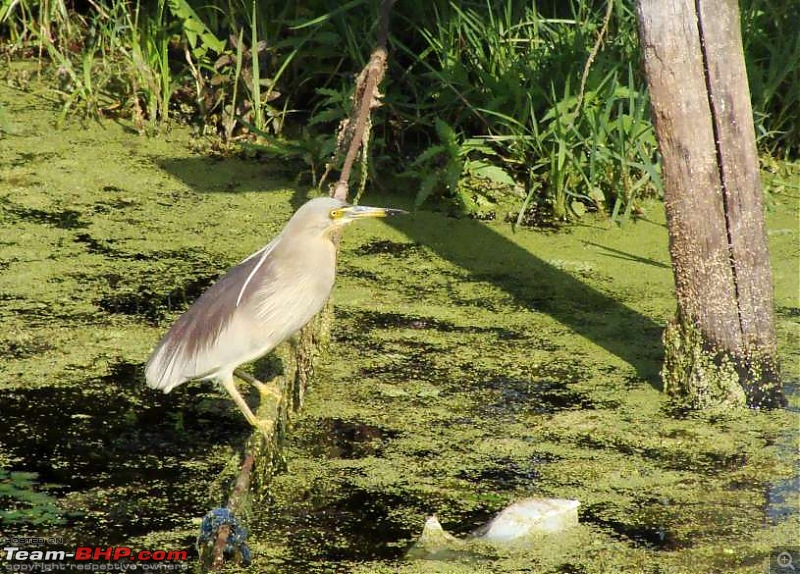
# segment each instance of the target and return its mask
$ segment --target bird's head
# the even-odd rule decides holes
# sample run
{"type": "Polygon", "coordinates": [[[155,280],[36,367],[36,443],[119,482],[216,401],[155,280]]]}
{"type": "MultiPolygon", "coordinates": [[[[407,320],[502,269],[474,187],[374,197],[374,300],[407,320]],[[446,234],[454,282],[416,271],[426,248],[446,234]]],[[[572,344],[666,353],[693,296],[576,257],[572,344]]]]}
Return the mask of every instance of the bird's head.
{"type": "Polygon", "coordinates": [[[304,204],[294,215],[290,221],[290,227],[310,231],[320,231],[324,233],[343,226],[359,219],[372,218],[378,218],[407,213],[406,211],[398,209],[352,205],[337,199],[326,197],[319,197],[311,200],[304,204]]]}

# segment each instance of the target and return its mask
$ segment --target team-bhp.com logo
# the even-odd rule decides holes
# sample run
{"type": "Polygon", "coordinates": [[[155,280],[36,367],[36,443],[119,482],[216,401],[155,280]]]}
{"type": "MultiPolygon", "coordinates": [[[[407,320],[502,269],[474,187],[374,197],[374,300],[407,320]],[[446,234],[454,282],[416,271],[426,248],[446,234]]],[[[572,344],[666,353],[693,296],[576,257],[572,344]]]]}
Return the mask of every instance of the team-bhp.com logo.
{"type": "Polygon", "coordinates": [[[182,568],[188,557],[186,550],[135,550],[129,547],[93,547],[85,546],[77,547],[73,550],[29,549],[7,545],[3,547],[3,560],[7,570],[20,572],[39,571],[80,570],[86,571],[127,570],[169,570],[182,568]]]}

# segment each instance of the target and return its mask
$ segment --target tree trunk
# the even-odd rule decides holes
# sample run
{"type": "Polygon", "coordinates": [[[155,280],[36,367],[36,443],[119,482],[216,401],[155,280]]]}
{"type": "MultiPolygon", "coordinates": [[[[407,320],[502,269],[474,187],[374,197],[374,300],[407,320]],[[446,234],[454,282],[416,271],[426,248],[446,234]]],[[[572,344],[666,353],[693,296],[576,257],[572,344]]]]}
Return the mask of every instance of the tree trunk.
{"type": "Polygon", "coordinates": [[[678,305],[677,315],[665,331],[666,358],[662,373],[665,391],[694,408],[722,404],[765,407],[785,404],[777,362],[771,273],[766,238],[757,152],[736,0],[639,0],[638,17],[646,73],[651,96],[653,119],[663,160],[665,202],[678,305]]]}

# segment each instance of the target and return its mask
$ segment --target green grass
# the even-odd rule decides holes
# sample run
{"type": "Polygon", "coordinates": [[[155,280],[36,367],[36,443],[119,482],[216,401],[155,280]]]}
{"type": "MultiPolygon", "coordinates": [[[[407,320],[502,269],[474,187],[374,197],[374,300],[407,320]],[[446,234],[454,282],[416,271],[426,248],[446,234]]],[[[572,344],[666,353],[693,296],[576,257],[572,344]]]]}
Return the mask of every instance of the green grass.
{"type": "MultiPolygon", "coordinates": [[[[625,222],[637,209],[637,200],[661,194],[659,167],[645,84],[640,70],[635,15],[629,5],[614,1],[608,28],[603,28],[607,5],[578,1],[531,4],[492,0],[414,2],[394,4],[389,37],[390,56],[382,108],[374,112],[369,176],[374,184],[395,174],[408,179],[418,204],[441,198],[465,212],[477,213],[499,193],[517,198],[520,223],[531,208],[561,220],[575,219],[590,209],[604,212],[614,221],[625,222]],[[587,64],[601,30],[606,31],[596,56],[587,64]]],[[[132,121],[140,132],[153,133],[172,121],[185,121],[223,142],[245,141],[252,150],[299,150],[314,178],[327,157],[311,157],[334,148],[336,124],[348,114],[354,78],[375,46],[378,5],[359,0],[344,3],[322,0],[298,4],[261,0],[157,0],[153,2],[104,0],[79,13],[62,1],[3,0],[0,10],[0,33],[5,39],[0,48],[6,58],[39,58],[40,68],[60,98],[63,121],[76,117],[118,116],[132,121]]],[[[800,149],[800,42],[796,33],[799,15],[788,0],[767,5],[766,0],[749,0],[742,5],[742,30],[761,153],[777,158],[796,158],[800,149]]]]}

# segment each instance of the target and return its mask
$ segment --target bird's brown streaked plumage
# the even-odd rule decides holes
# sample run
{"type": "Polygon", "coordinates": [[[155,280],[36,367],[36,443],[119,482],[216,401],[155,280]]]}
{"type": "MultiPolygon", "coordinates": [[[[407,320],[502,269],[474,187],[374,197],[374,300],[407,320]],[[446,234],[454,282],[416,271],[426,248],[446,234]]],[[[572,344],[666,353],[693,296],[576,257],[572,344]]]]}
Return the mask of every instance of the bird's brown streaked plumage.
{"type": "Polygon", "coordinates": [[[233,384],[233,372],[240,365],[262,356],[300,329],[323,307],[331,292],[335,280],[336,249],[331,236],[332,230],[360,217],[379,217],[401,212],[397,210],[352,206],[331,198],[318,198],[303,205],[274,240],[233,268],[204,293],[173,325],[156,348],[148,362],[145,373],[148,385],[168,392],[184,382],[200,379],[215,379],[222,383],[250,422],[258,427],[258,422],[233,384]]]}

